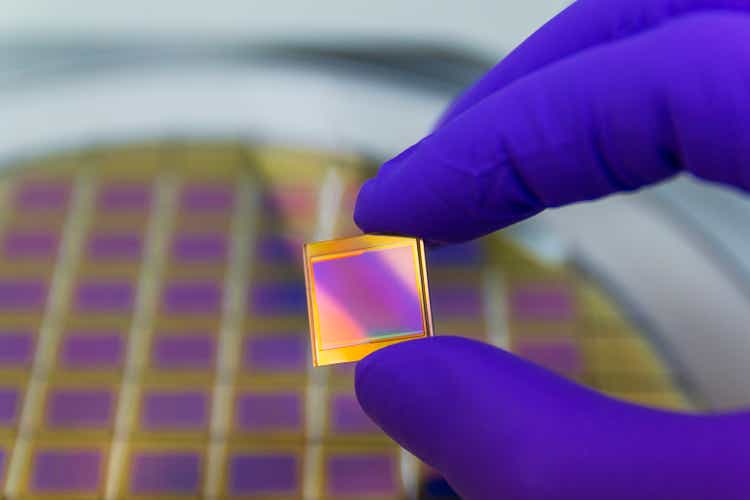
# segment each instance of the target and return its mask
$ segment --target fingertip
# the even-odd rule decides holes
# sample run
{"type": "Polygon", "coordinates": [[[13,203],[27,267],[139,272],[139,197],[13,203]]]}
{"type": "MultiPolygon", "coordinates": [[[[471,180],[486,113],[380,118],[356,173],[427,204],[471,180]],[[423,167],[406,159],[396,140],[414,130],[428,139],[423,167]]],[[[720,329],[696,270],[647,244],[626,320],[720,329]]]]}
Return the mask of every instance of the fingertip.
{"type": "Polygon", "coordinates": [[[470,498],[488,498],[480,494],[486,485],[502,483],[492,475],[497,470],[504,474],[514,470],[513,460],[518,452],[518,431],[535,430],[542,417],[537,417],[541,407],[550,413],[542,418],[556,419],[553,415],[565,416],[564,411],[558,412],[558,398],[562,403],[559,408],[568,409],[567,403],[585,402],[579,396],[577,386],[564,383],[561,378],[522,360],[507,352],[487,344],[461,337],[440,336],[395,344],[374,352],[359,362],[356,368],[355,388],[357,397],[365,413],[393,439],[423,461],[441,471],[463,496],[470,498]]]}
{"type": "Polygon", "coordinates": [[[419,382],[419,377],[413,376],[409,373],[422,371],[420,359],[425,350],[429,350],[435,338],[429,338],[410,341],[392,345],[374,352],[358,362],[355,371],[355,391],[360,404],[366,412],[377,421],[383,418],[383,407],[386,399],[391,399],[395,380],[405,377],[412,381],[419,382]]]}
{"type": "Polygon", "coordinates": [[[365,233],[388,233],[415,236],[413,228],[406,223],[409,219],[411,214],[409,208],[403,204],[402,196],[406,193],[412,193],[413,183],[409,182],[403,182],[399,175],[404,161],[413,155],[420,143],[416,143],[381,165],[376,175],[362,184],[356,200],[353,217],[356,225],[365,233]]]}
{"type": "MultiPolygon", "coordinates": [[[[402,348],[405,343],[389,346],[374,352],[359,361],[355,369],[355,391],[358,401],[365,411],[372,417],[376,411],[376,407],[381,400],[379,396],[382,391],[387,391],[392,382],[394,376],[408,369],[408,363],[403,359],[402,348]]],[[[420,342],[417,340],[406,343],[420,342]]]]}
{"type": "Polygon", "coordinates": [[[484,348],[490,347],[465,338],[442,336],[415,340],[394,344],[374,352],[358,362],[355,371],[355,391],[361,406],[368,415],[389,433],[397,432],[406,415],[402,413],[403,409],[414,404],[417,400],[424,399],[424,405],[416,405],[415,408],[427,408],[431,405],[442,401],[442,396],[435,393],[437,387],[434,368],[439,366],[443,373],[456,368],[451,360],[461,360],[467,347],[472,348],[474,343],[484,348]]]}
{"type": "Polygon", "coordinates": [[[357,364],[355,375],[355,387],[358,400],[365,413],[395,441],[426,463],[441,470],[449,480],[460,486],[468,484],[475,473],[465,469],[465,450],[478,450],[494,437],[476,431],[486,426],[487,420],[495,417],[476,401],[484,401],[490,388],[486,383],[494,383],[481,366],[489,353],[492,359],[502,352],[490,346],[464,338],[440,336],[394,344],[372,353],[357,364]]]}

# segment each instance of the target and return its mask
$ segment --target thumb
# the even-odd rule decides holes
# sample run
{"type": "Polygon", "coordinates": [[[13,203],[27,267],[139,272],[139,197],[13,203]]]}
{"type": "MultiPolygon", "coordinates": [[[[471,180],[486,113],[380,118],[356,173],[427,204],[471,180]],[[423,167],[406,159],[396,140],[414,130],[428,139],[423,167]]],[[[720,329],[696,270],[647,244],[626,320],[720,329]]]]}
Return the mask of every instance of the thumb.
{"type": "Polygon", "coordinates": [[[393,345],[371,354],[357,365],[356,394],[365,412],[398,443],[441,472],[463,498],[561,499],[700,498],[750,498],[750,479],[742,472],[750,463],[750,452],[738,444],[750,426],[750,415],[741,414],[701,417],[644,408],[607,398],[489,345],[456,337],[437,337],[393,345]]]}

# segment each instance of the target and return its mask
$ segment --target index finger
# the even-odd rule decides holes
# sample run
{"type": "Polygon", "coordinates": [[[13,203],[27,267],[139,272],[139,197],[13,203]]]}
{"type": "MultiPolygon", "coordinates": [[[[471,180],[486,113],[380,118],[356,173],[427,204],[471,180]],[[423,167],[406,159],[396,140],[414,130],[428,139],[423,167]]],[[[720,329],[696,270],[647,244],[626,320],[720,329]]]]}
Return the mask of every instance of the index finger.
{"type": "Polygon", "coordinates": [[[543,67],[589,48],[625,38],[655,27],[681,16],[705,10],[723,10],[750,11],[750,3],[740,0],[578,0],[554,17],[530,36],[478,81],[453,102],[438,122],[438,127],[454,118],[481,100],[518,79],[543,67]]]}
{"type": "Polygon", "coordinates": [[[750,185],[750,58],[750,15],[712,12],[678,19],[642,34],[588,50],[537,71],[494,93],[385,165],[376,176],[362,187],[355,210],[355,220],[364,231],[406,234],[440,242],[462,241],[483,235],[548,208],[601,197],[614,192],[633,190],[686,170],[703,178],[748,189],[750,185]]]}

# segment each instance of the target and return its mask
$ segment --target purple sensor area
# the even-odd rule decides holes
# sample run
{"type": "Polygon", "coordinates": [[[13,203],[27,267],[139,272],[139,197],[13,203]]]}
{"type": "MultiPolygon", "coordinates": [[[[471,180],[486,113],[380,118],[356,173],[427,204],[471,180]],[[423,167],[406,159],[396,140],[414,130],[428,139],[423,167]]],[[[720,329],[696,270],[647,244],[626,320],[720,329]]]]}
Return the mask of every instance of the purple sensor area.
{"type": "Polygon", "coordinates": [[[358,498],[363,495],[394,495],[397,491],[397,479],[396,475],[397,465],[393,457],[386,455],[338,455],[327,458],[327,490],[330,495],[337,496],[349,496],[358,498]]]}
{"type": "Polygon", "coordinates": [[[15,206],[20,211],[57,210],[64,209],[70,196],[71,186],[69,182],[61,181],[37,180],[33,181],[28,181],[19,187],[15,200],[15,206]]]}
{"type": "Polygon", "coordinates": [[[175,260],[180,261],[193,263],[194,262],[220,263],[225,260],[227,253],[227,240],[225,235],[217,233],[210,233],[206,234],[188,234],[178,235],[173,242],[172,247],[172,255],[175,260]]]}
{"type": "Polygon", "coordinates": [[[285,335],[262,337],[250,337],[246,339],[243,358],[245,367],[250,371],[304,373],[308,357],[307,348],[308,338],[300,334],[298,335],[285,335]]]}
{"type": "Polygon", "coordinates": [[[36,232],[15,230],[6,234],[3,243],[3,252],[5,257],[13,259],[23,258],[26,259],[52,258],[56,253],[59,245],[59,238],[58,234],[51,232],[36,232]]]}
{"type": "Polygon", "coordinates": [[[230,459],[229,470],[229,486],[230,494],[239,496],[267,494],[294,494],[299,488],[299,468],[297,459],[294,455],[286,454],[237,454],[230,459]]]}
{"type": "Polygon", "coordinates": [[[304,282],[293,281],[289,282],[275,282],[261,283],[254,286],[251,290],[249,296],[249,305],[250,311],[260,316],[283,314],[305,314],[307,305],[306,292],[304,282]]]}
{"type": "Polygon", "coordinates": [[[463,285],[453,284],[447,288],[433,287],[430,294],[432,307],[439,319],[448,319],[452,317],[469,317],[474,318],[482,315],[482,300],[479,287],[475,285],[463,285]]]}
{"type": "Polygon", "coordinates": [[[236,422],[238,427],[243,430],[257,432],[284,431],[301,431],[303,424],[303,401],[300,393],[273,393],[265,394],[253,393],[251,394],[242,394],[237,398],[236,413],[236,422]]]}
{"type": "Polygon", "coordinates": [[[144,429],[153,431],[162,430],[200,430],[207,425],[209,406],[208,396],[205,392],[195,391],[171,392],[154,392],[146,393],[142,402],[141,422],[144,429]]]}
{"type": "Polygon", "coordinates": [[[343,257],[325,258],[313,258],[310,271],[310,278],[315,290],[313,303],[319,348],[327,349],[407,335],[421,334],[423,330],[422,308],[416,273],[416,263],[415,250],[411,247],[402,245],[397,247],[364,251],[343,257]]]}
{"type": "Polygon", "coordinates": [[[68,368],[79,369],[90,369],[117,368],[122,365],[124,354],[124,340],[118,333],[103,333],[97,334],[68,334],[63,340],[59,355],[61,364],[68,368]]]}
{"type": "Polygon", "coordinates": [[[573,319],[574,315],[575,300],[571,291],[568,287],[543,284],[518,287],[510,293],[510,309],[513,315],[520,320],[563,321],[573,319]]]}
{"type": "Polygon", "coordinates": [[[48,451],[37,451],[35,458],[31,481],[33,491],[41,493],[55,493],[70,492],[93,493],[100,488],[102,473],[102,452],[95,450],[50,450],[48,451]]]}
{"type": "Polygon", "coordinates": [[[42,281],[30,280],[11,280],[9,281],[0,281],[0,312],[21,310],[26,311],[41,309],[45,302],[47,294],[47,283],[42,281]]]}
{"type": "Polygon", "coordinates": [[[14,388],[0,387],[0,427],[9,427],[15,422],[18,411],[20,400],[20,393],[18,389],[14,388]]]}
{"type": "Polygon", "coordinates": [[[330,410],[330,427],[332,432],[344,434],[359,433],[380,433],[379,429],[375,424],[363,411],[357,401],[355,396],[351,394],[338,394],[331,397],[330,410]]]}
{"type": "Polygon", "coordinates": [[[189,185],[184,188],[181,194],[180,205],[182,210],[193,213],[220,213],[228,211],[232,209],[234,201],[234,190],[232,186],[226,185],[189,185]]]}
{"type": "Polygon", "coordinates": [[[215,338],[210,336],[181,335],[179,336],[157,336],[154,340],[152,355],[152,364],[159,369],[208,369],[212,367],[215,354],[215,338]]]}
{"type": "Polygon", "coordinates": [[[97,200],[97,208],[103,211],[110,212],[119,212],[144,211],[149,208],[151,200],[151,186],[146,184],[130,183],[104,185],[99,192],[97,200]]]}
{"type": "Polygon", "coordinates": [[[134,297],[134,289],[132,284],[127,282],[84,282],[78,285],[76,292],[76,306],[79,311],[92,313],[103,312],[126,312],[130,311],[133,305],[134,297]]]}
{"type": "Polygon", "coordinates": [[[88,243],[87,254],[90,258],[97,260],[139,260],[142,250],[142,238],[137,234],[133,233],[131,234],[96,234],[92,235],[88,243]]]}
{"type": "Polygon", "coordinates": [[[581,353],[575,340],[570,338],[561,338],[557,339],[547,339],[543,341],[521,341],[517,342],[514,350],[518,355],[558,373],[569,375],[574,375],[580,373],[583,368],[583,362],[581,353]]]}
{"type": "Polygon", "coordinates": [[[34,349],[34,339],[32,334],[27,332],[0,332],[0,369],[4,368],[21,367],[29,366],[32,360],[34,349]]]}
{"type": "Polygon", "coordinates": [[[132,462],[130,490],[132,494],[165,494],[184,495],[197,494],[201,475],[201,458],[198,453],[137,453],[132,462]]]}
{"type": "Polygon", "coordinates": [[[111,420],[113,412],[114,394],[109,390],[60,389],[51,391],[48,397],[46,423],[52,427],[93,427],[100,428],[107,427],[111,420]]]}
{"type": "Polygon", "coordinates": [[[181,282],[171,283],[166,286],[162,296],[163,305],[167,313],[191,313],[206,314],[217,313],[220,309],[222,294],[221,284],[215,281],[202,281],[194,282],[181,282]]]}

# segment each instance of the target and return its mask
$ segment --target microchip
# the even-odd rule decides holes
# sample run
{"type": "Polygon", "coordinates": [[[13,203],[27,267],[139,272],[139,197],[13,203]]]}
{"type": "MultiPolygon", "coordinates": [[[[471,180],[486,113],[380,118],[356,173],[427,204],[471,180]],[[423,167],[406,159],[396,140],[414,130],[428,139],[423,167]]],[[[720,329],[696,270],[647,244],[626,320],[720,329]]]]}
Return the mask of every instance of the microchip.
{"type": "Polygon", "coordinates": [[[313,360],[313,364],[317,366],[356,361],[385,346],[411,339],[433,336],[423,241],[415,238],[379,235],[363,235],[356,237],[305,244],[304,249],[305,271],[313,360]]]}

